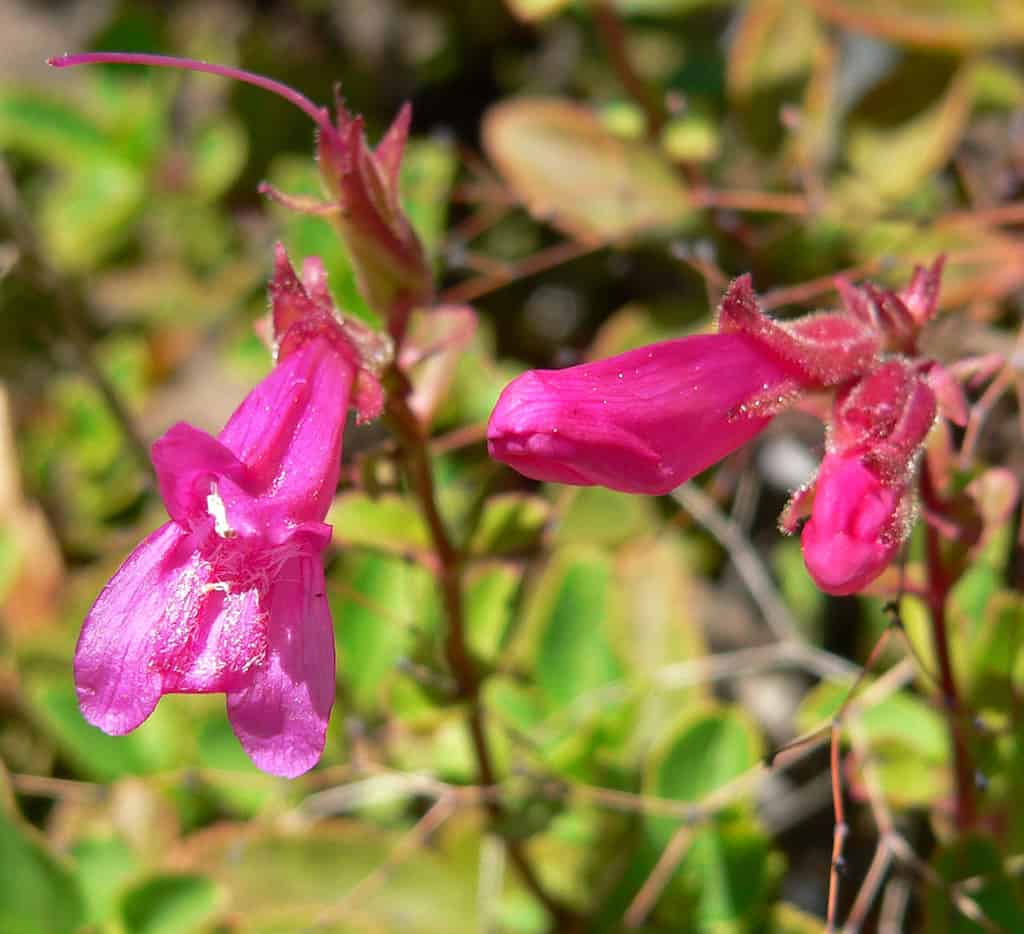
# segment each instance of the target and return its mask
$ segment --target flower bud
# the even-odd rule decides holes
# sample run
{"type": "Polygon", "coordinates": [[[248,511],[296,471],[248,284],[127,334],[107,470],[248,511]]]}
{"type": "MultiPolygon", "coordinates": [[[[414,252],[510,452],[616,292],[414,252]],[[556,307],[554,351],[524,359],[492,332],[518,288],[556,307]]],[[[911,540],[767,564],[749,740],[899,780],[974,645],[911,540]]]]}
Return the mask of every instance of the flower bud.
{"type": "Polygon", "coordinates": [[[816,491],[811,516],[803,528],[801,541],[806,567],[818,586],[825,592],[837,595],[851,594],[861,590],[883,571],[893,559],[905,537],[907,526],[907,489],[904,483],[887,484],[876,470],[866,464],[859,455],[825,454],[816,483],[816,491]]]}
{"type": "Polygon", "coordinates": [[[624,492],[666,494],[761,432],[794,387],[792,368],[750,335],[738,332],[688,337],[647,346],[614,357],[561,370],[534,370],[523,374],[504,389],[488,425],[488,442],[491,455],[532,479],[581,485],[601,485],[624,492]]]}

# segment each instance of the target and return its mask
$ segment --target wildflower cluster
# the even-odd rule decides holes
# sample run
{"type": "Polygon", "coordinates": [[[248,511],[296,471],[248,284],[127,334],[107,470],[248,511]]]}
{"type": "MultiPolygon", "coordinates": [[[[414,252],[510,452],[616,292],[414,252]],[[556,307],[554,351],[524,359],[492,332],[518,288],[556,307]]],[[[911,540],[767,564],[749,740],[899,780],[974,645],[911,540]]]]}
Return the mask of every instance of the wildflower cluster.
{"type": "Polygon", "coordinates": [[[919,355],[917,336],[936,311],[942,264],[941,257],[929,269],[917,268],[908,287],[898,292],[837,281],[844,308],[785,322],[773,320],[760,309],[748,275],[734,281],[721,302],[716,333],[668,341],[563,370],[526,372],[505,389],[489,421],[488,440],[491,455],[535,479],[657,495],[668,492],[758,435],[776,414],[809,394],[831,392],[834,396],[827,425],[825,454],[815,480],[796,493],[782,516],[782,527],[791,533],[809,511],[801,539],[807,568],[822,589],[839,595],[865,588],[888,565],[909,533],[913,508],[912,484],[921,446],[941,404],[944,414],[962,424],[966,408],[957,383],[940,365],[919,355]]]}

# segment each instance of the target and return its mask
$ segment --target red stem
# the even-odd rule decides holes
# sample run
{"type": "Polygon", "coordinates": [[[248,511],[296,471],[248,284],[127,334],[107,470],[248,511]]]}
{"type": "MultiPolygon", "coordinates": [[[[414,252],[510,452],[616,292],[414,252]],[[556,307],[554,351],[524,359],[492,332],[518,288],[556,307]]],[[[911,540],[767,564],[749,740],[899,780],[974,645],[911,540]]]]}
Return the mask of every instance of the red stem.
{"type": "Polygon", "coordinates": [[[249,84],[269,91],[290,102],[309,116],[321,130],[333,136],[336,132],[330,121],[328,110],[316,104],[295,89],[273,79],[244,70],[188,58],[144,53],[120,52],[94,52],[62,55],[50,58],[46,62],[54,68],[62,68],[93,64],[125,64],[167,68],[212,74],[249,84]]]}
{"type": "MultiPolygon", "coordinates": [[[[468,729],[476,763],[478,783],[487,788],[495,786],[497,777],[486,732],[484,707],[480,695],[481,675],[467,647],[462,589],[462,556],[452,540],[437,504],[427,438],[420,423],[408,405],[407,398],[410,387],[403,373],[392,369],[388,379],[388,414],[405,453],[413,487],[430,531],[437,562],[436,572],[446,613],[447,630],[444,645],[445,660],[457,687],[458,697],[467,704],[468,729]]],[[[506,850],[527,888],[548,910],[558,931],[579,930],[579,920],[572,911],[547,892],[521,843],[505,836],[506,850]]],[[[500,799],[488,795],[484,803],[493,826],[498,829],[508,815],[500,799]]]]}
{"type": "MultiPolygon", "coordinates": [[[[930,614],[933,641],[938,667],[943,706],[949,728],[953,754],[955,796],[954,824],[961,833],[972,827],[976,819],[974,771],[965,730],[965,711],[958,692],[952,663],[945,610],[949,593],[953,583],[943,556],[939,531],[927,519],[924,524],[926,536],[926,559],[928,575],[927,602],[930,614]]],[[[920,486],[922,498],[927,509],[941,515],[945,506],[934,488],[926,463],[922,468],[920,486]]]]}

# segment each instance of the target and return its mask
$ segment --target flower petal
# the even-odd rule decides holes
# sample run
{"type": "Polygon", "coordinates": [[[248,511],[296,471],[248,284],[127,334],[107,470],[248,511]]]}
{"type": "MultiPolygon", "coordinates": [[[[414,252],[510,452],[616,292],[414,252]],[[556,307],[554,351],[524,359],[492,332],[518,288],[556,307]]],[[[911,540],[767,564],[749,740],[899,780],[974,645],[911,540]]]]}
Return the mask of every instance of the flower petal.
{"type": "Polygon", "coordinates": [[[153,663],[164,671],[164,693],[210,693],[240,690],[249,684],[252,669],[263,662],[267,653],[266,612],[262,604],[263,596],[257,587],[252,587],[239,591],[229,590],[231,584],[211,581],[197,588],[204,594],[199,613],[183,636],[187,644],[180,646],[160,646],[153,663]]]}
{"type": "Polygon", "coordinates": [[[84,623],[75,655],[75,681],[82,713],[86,720],[109,734],[125,734],[149,717],[163,691],[163,673],[151,664],[155,647],[197,611],[197,599],[189,587],[180,585],[192,553],[188,533],[172,521],[152,533],[128,557],[97,598],[84,623]]]}
{"type": "Polygon", "coordinates": [[[292,779],[314,766],[322,753],[335,690],[335,661],[333,629],[325,593],[323,570],[318,557],[300,556],[289,560],[271,587],[267,658],[254,671],[247,689],[227,694],[227,707],[232,726],[246,752],[259,768],[267,772],[292,779]]]}
{"type": "Polygon", "coordinates": [[[184,422],[178,422],[153,444],[151,453],[153,464],[157,474],[162,498],[171,517],[180,521],[208,512],[207,497],[210,492],[209,485],[200,482],[212,478],[229,477],[237,486],[244,487],[250,483],[246,466],[222,443],[208,434],[184,422]]]}
{"type": "Polygon", "coordinates": [[[811,515],[802,532],[801,541],[806,567],[822,591],[837,595],[851,594],[861,590],[883,571],[894,558],[907,533],[905,518],[906,486],[886,484],[858,457],[827,454],[823,460],[811,515]]]}
{"type": "Polygon", "coordinates": [[[355,374],[354,365],[325,337],[311,338],[279,362],[275,368],[244,400],[218,438],[248,468],[257,489],[271,511],[266,523],[322,521],[338,482],[345,415],[355,374]]]}

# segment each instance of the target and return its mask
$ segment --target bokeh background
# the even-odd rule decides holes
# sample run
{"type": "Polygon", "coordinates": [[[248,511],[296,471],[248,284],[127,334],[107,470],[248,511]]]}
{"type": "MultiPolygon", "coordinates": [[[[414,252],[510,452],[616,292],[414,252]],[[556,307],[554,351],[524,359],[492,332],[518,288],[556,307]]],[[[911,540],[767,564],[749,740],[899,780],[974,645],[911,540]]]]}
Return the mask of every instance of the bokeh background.
{"type": "Polygon", "coordinates": [[[1024,926],[1018,856],[1024,849],[1017,643],[1024,616],[1015,485],[1021,476],[1021,286],[1024,281],[1024,5],[1017,0],[615,0],[188,2],[3,0],[0,28],[0,932],[549,931],[553,922],[508,864],[506,841],[522,841],[546,885],[585,919],[577,930],[822,932],[832,848],[832,780],[826,745],[815,742],[766,771],[765,754],[830,718],[888,621],[882,604],[900,589],[896,568],[864,598],[824,599],[804,573],[797,541],[779,537],[775,520],[789,493],[810,477],[823,441],[819,421],[785,415],[756,443],[676,495],[659,500],[535,485],[486,460],[482,427],[502,385],[526,366],[561,366],[705,327],[727,281],[749,270],[768,307],[782,314],[834,304],[828,277],[838,272],[902,284],[914,263],[948,253],[942,316],[929,335],[929,350],[944,361],[985,354],[994,369],[967,386],[980,413],[959,446],[964,482],[984,476],[993,518],[950,605],[958,665],[968,692],[985,819],[970,840],[950,838],[948,732],[934,697],[920,607],[910,596],[900,603],[910,640],[892,639],[844,730],[842,775],[850,823],[838,905],[862,930],[1013,931],[1024,926]],[[322,254],[340,307],[373,323],[341,246],[323,221],[291,214],[256,194],[262,179],[290,192],[319,193],[309,119],[267,92],[215,78],[131,68],[47,69],[47,56],[83,49],[150,50],[214,60],[274,76],[327,103],[337,83],[375,141],[405,99],[414,103],[413,137],[403,174],[406,207],[435,261],[445,303],[473,305],[480,324],[433,373],[435,462],[443,507],[467,555],[464,589],[471,647],[486,674],[484,700],[501,776],[499,792],[479,790],[461,706],[447,701],[428,537],[394,462],[394,444],[380,425],[350,431],[328,580],[339,646],[339,696],[322,765],[291,784],[257,773],[234,740],[219,697],[169,697],[134,735],[106,738],[79,717],[70,665],[81,619],[110,573],[162,515],[146,448],[177,419],[215,432],[271,361],[253,326],[265,311],[273,242],[283,238],[294,258],[322,254]],[[481,800],[493,792],[505,802],[505,825],[489,823],[481,800]]]}

